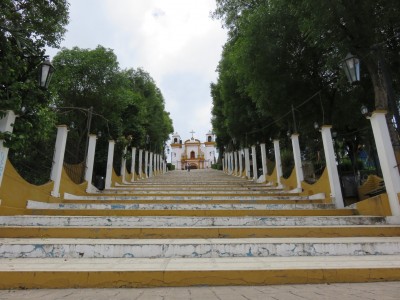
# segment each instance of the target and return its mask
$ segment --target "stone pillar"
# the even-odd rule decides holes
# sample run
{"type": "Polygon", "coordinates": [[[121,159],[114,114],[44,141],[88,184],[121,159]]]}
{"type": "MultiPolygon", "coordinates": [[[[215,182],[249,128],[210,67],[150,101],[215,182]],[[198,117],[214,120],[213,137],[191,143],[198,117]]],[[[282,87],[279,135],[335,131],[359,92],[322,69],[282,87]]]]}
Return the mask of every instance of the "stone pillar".
{"type": "MultiPolygon", "coordinates": [[[[16,117],[14,111],[9,110],[5,112],[5,116],[1,119],[0,120],[0,132],[8,132],[12,133],[13,129],[13,125],[15,121],[16,117]]],[[[0,139],[0,188],[1,186],[2,180],[5,170],[6,160],[7,162],[9,148],[5,147],[4,145],[4,141],[0,139]]]]}
{"type": "Polygon", "coordinates": [[[131,150],[132,151],[131,156],[131,169],[130,169],[132,177],[131,180],[131,182],[134,182],[135,180],[135,172],[136,174],[135,170],[136,156],[136,147],[132,147],[131,150]]]}
{"type": "Polygon", "coordinates": [[[299,143],[299,134],[295,133],[291,135],[291,136],[293,151],[294,160],[295,164],[296,175],[297,181],[297,188],[302,190],[301,183],[304,179],[302,165],[301,159],[301,155],[299,143]]]}
{"type": "Polygon", "coordinates": [[[239,176],[239,166],[238,155],[238,151],[235,151],[234,154],[235,172],[234,170],[235,174],[235,176],[239,176]]]}
{"type": "Polygon", "coordinates": [[[54,154],[53,159],[53,163],[51,173],[51,179],[54,183],[53,189],[51,193],[52,197],[60,197],[59,191],[62,173],[64,157],[65,152],[68,129],[66,125],[57,126],[57,135],[54,154]]]}
{"type": "Polygon", "coordinates": [[[253,170],[253,180],[257,180],[258,179],[257,164],[256,147],[257,146],[253,146],[251,147],[252,149],[252,154],[253,170]]]}
{"type": "Polygon", "coordinates": [[[241,149],[238,153],[239,167],[239,176],[242,177],[243,171],[243,166],[242,155],[242,151],[241,149]]]}
{"type": "Polygon", "coordinates": [[[148,174],[149,176],[147,177],[153,177],[153,162],[154,156],[152,152],[149,152],[149,174],[148,174]]]}
{"type": "Polygon", "coordinates": [[[389,200],[389,204],[391,209],[392,215],[398,217],[400,216],[400,206],[398,196],[400,192],[400,184],[399,167],[396,161],[390,137],[385,115],[386,115],[386,111],[374,111],[369,118],[371,122],[373,132],[379,160],[381,167],[384,181],[389,200]]]}
{"type": "Polygon", "coordinates": [[[112,179],[113,163],[114,153],[115,141],[113,140],[109,140],[108,153],[107,162],[106,175],[105,184],[105,188],[108,189],[111,187],[112,179]]]}
{"type": "Polygon", "coordinates": [[[249,179],[250,179],[250,161],[249,148],[244,148],[245,158],[245,170],[246,178],[249,179]]]}
{"type": "Polygon", "coordinates": [[[343,208],[344,204],[342,194],[337,167],[335,154],[332,139],[331,130],[332,126],[325,125],[321,127],[321,131],[324,149],[326,163],[326,167],[328,172],[330,187],[331,191],[331,195],[330,195],[333,200],[335,204],[336,208],[343,208]]]}
{"type": "Polygon", "coordinates": [[[143,175],[143,169],[142,165],[143,161],[143,150],[141,149],[139,149],[139,158],[138,165],[139,163],[138,168],[138,176],[141,180],[143,178],[142,173],[143,175]]]}
{"type": "Polygon", "coordinates": [[[121,161],[121,165],[120,172],[122,180],[122,183],[125,183],[126,181],[126,159],[127,151],[127,147],[126,147],[123,149],[121,161]]]}
{"type": "Polygon", "coordinates": [[[226,172],[225,160],[226,154],[225,152],[224,155],[222,158],[222,164],[223,172],[226,172]]]}
{"type": "Polygon", "coordinates": [[[267,179],[268,174],[267,165],[266,147],[265,143],[261,143],[260,146],[262,162],[262,168],[264,179],[263,181],[266,181],[267,179]]]}
{"type": "Polygon", "coordinates": [[[149,152],[147,151],[145,151],[145,158],[144,156],[145,161],[144,164],[145,170],[144,175],[145,173],[145,178],[149,178],[149,174],[148,165],[149,152]]]}
{"type": "Polygon", "coordinates": [[[88,193],[92,193],[96,191],[96,189],[92,184],[93,171],[95,154],[97,136],[94,134],[90,134],[89,137],[88,151],[87,156],[86,165],[85,180],[87,181],[87,185],[86,192],[88,193]]]}
{"type": "Polygon", "coordinates": [[[281,156],[280,149],[279,140],[275,140],[273,141],[274,145],[275,163],[276,172],[277,176],[277,185],[278,187],[282,187],[281,180],[282,174],[283,176],[282,167],[281,156]]]}

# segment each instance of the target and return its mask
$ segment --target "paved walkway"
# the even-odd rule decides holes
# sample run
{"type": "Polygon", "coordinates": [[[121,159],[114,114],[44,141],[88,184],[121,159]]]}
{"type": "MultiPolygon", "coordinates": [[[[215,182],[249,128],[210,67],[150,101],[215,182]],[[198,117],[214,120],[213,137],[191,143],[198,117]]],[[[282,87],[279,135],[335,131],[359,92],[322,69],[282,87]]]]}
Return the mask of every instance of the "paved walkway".
{"type": "Polygon", "coordinates": [[[68,299],[94,299],[98,300],[107,299],[120,300],[118,299],[153,300],[187,300],[191,299],[196,300],[248,300],[269,299],[292,300],[336,299],[345,300],[355,299],[372,300],[385,300],[400,299],[400,282],[378,282],[380,283],[338,284],[298,285],[249,286],[204,287],[161,288],[137,289],[58,289],[25,290],[4,290],[0,291],[0,299],[28,299],[32,300],[37,299],[43,300],[68,299]]]}

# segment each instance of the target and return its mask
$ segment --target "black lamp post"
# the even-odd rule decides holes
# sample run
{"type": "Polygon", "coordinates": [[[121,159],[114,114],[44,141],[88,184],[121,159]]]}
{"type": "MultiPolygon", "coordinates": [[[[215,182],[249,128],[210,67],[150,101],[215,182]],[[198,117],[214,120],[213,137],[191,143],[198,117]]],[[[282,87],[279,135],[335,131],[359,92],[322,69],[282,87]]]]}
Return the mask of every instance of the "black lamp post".
{"type": "Polygon", "coordinates": [[[344,60],[340,63],[345,72],[346,76],[350,83],[354,83],[360,81],[360,63],[359,59],[350,53],[348,53],[344,60]]]}
{"type": "Polygon", "coordinates": [[[47,89],[51,80],[52,77],[55,70],[55,69],[48,58],[45,61],[40,64],[39,71],[39,76],[38,80],[39,82],[39,86],[42,88],[47,89]]]}

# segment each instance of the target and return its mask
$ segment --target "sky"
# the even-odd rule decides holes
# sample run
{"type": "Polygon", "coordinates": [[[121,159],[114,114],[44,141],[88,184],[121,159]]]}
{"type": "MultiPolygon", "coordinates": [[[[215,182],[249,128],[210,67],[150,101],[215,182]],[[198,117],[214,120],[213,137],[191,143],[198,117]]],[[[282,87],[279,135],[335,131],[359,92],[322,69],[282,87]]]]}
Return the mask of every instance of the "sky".
{"type": "MultiPolygon", "coordinates": [[[[173,121],[174,131],[179,133],[183,141],[192,136],[190,132],[194,130],[194,136],[204,142],[206,133],[211,129],[211,117],[212,99],[210,95],[210,83],[216,81],[217,77],[216,69],[221,56],[223,46],[227,38],[226,30],[222,29],[220,21],[211,19],[210,14],[215,9],[215,0],[69,0],[70,6],[70,18],[65,37],[60,47],[70,48],[75,47],[93,49],[100,45],[114,50],[122,69],[141,67],[151,75],[164,96],[166,111],[170,112],[170,116],[173,121]]],[[[47,54],[54,58],[59,49],[47,49],[47,54]]]]}

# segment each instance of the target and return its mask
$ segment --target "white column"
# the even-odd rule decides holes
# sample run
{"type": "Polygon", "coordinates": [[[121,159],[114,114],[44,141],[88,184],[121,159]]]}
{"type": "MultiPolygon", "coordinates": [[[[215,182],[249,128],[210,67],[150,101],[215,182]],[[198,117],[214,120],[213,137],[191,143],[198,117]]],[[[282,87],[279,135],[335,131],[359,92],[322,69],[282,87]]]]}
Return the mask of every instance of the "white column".
{"type": "Polygon", "coordinates": [[[264,181],[268,180],[267,179],[268,172],[267,167],[267,160],[266,151],[266,147],[265,143],[261,143],[260,146],[261,151],[262,165],[262,169],[264,177],[264,181]]]}
{"type": "Polygon", "coordinates": [[[282,188],[281,179],[283,173],[282,170],[282,166],[280,149],[279,140],[275,140],[273,141],[274,145],[275,162],[275,166],[277,175],[277,186],[282,188]]]}
{"type": "Polygon", "coordinates": [[[242,151],[241,149],[238,153],[239,167],[239,176],[241,177],[243,172],[243,168],[242,155],[242,151]]]}
{"type": "Polygon", "coordinates": [[[226,167],[225,163],[226,153],[224,153],[224,156],[222,158],[222,162],[223,172],[226,172],[226,167]]]}
{"type": "Polygon", "coordinates": [[[295,164],[296,175],[297,181],[297,188],[302,190],[301,183],[304,179],[302,165],[301,159],[301,155],[299,143],[299,134],[295,133],[291,135],[291,136],[293,151],[294,160],[295,164]]]}
{"type": "Polygon", "coordinates": [[[132,174],[131,182],[134,182],[135,180],[135,171],[136,155],[136,147],[132,147],[131,150],[132,151],[131,158],[131,176],[132,174]]]}
{"type": "Polygon", "coordinates": [[[250,179],[250,163],[249,148],[244,148],[245,158],[245,171],[247,179],[250,179]]]}
{"type": "Polygon", "coordinates": [[[155,153],[154,156],[155,163],[154,164],[154,171],[155,175],[158,175],[159,168],[158,165],[159,161],[158,158],[159,160],[159,155],[155,153]]]}
{"type": "Polygon", "coordinates": [[[148,165],[149,152],[147,151],[145,151],[145,155],[144,159],[145,159],[144,165],[145,169],[145,178],[149,178],[148,165]]]}
{"type": "Polygon", "coordinates": [[[153,162],[154,156],[153,152],[150,152],[149,155],[149,177],[153,177],[153,162]]]}
{"type": "Polygon", "coordinates": [[[389,200],[389,203],[391,210],[393,216],[400,216],[400,206],[398,196],[400,192],[400,184],[399,167],[396,161],[391,141],[385,115],[386,115],[386,111],[374,111],[369,119],[370,119],[372,127],[379,160],[381,167],[385,185],[389,200]]]}
{"type": "Polygon", "coordinates": [[[67,137],[68,129],[66,125],[57,126],[57,135],[54,154],[53,159],[53,163],[51,173],[51,179],[54,183],[53,189],[51,193],[52,197],[60,197],[59,191],[62,173],[64,157],[67,137]]]}
{"type": "Polygon", "coordinates": [[[238,152],[236,151],[233,152],[234,158],[234,172],[235,176],[238,176],[239,171],[238,168],[238,154],[237,156],[238,152]]]}
{"type": "Polygon", "coordinates": [[[111,186],[112,177],[113,165],[114,152],[115,142],[114,140],[109,140],[108,152],[107,163],[106,173],[105,186],[106,189],[109,189],[111,186]]]}
{"type": "Polygon", "coordinates": [[[95,154],[97,136],[94,134],[90,134],[89,137],[89,141],[87,157],[86,164],[85,180],[88,182],[86,192],[88,193],[92,193],[96,191],[96,189],[92,184],[93,171],[95,154]]]}
{"type": "Polygon", "coordinates": [[[138,171],[138,176],[141,180],[143,177],[142,178],[143,171],[141,170],[143,170],[142,166],[143,158],[143,151],[141,148],[139,151],[139,160],[138,164],[139,162],[138,168],[139,166],[138,171]]]}
{"type": "Polygon", "coordinates": [[[122,183],[125,183],[126,181],[126,160],[127,148],[126,146],[123,150],[121,161],[121,167],[120,172],[122,180],[122,183]]]}
{"type": "Polygon", "coordinates": [[[321,131],[324,149],[326,163],[326,167],[328,172],[330,187],[331,191],[331,195],[330,195],[333,200],[335,204],[336,208],[343,208],[344,204],[342,194],[337,167],[335,154],[332,139],[331,130],[332,126],[325,125],[321,127],[321,131]]]}
{"type": "Polygon", "coordinates": [[[257,180],[258,179],[257,164],[256,147],[257,146],[253,146],[251,147],[252,149],[252,154],[253,170],[253,180],[257,180]]]}
{"type": "MultiPolygon", "coordinates": [[[[13,125],[15,121],[16,117],[15,113],[13,111],[9,110],[5,112],[5,116],[1,119],[0,120],[0,132],[8,132],[12,133],[13,129],[13,125]]],[[[4,145],[4,141],[0,139],[0,187],[2,186],[1,185],[5,169],[6,161],[7,161],[9,148],[5,147],[4,145]]]]}

